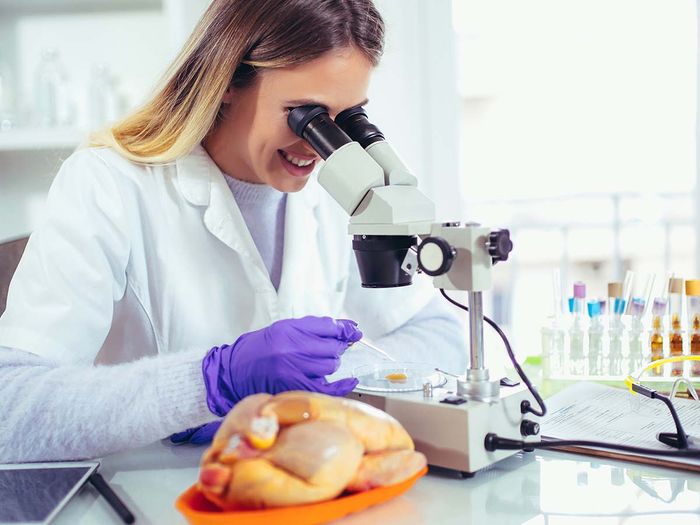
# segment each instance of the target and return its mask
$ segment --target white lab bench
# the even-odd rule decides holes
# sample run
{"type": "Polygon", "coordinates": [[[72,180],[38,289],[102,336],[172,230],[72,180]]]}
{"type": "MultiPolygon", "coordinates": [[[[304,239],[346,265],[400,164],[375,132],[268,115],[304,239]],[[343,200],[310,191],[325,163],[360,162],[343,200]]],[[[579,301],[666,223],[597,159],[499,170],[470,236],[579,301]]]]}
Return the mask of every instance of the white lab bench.
{"type": "MultiPolygon", "coordinates": [[[[445,470],[432,471],[401,497],[338,521],[334,525],[409,525],[413,524],[450,525],[488,524],[569,525],[647,524],[700,525],[700,475],[618,461],[604,460],[549,451],[515,455],[468,479],[460,479],[445,470]]],[[[138,525],[185,524],[186,520],[174,507],[175,498],[197,480],[198,460],[205,448],[186,445],[177,447],[156,443],[150,446],[106,457],[101,462],[101,472],[135,515],[138,525]]],[[[62,525],[115,524],[122,523],[103,498],[99,496],[91,485],[86,485],[54,521],[62,525]]]]}

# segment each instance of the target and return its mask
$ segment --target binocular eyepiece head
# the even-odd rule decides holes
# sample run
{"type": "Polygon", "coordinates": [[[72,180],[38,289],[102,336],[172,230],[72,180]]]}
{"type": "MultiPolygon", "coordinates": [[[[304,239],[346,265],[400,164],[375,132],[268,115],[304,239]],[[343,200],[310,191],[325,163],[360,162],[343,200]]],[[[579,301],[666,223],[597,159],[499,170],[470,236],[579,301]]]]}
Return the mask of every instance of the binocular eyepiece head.
{"type": "MultiPolygon", "coordinates": [[[[357,148],[357,156],[367,157],[368,153],[363,151],[374,143],[385,140],[384,136],[376,126],[370,123],[365,110],[359,106],[348,109],[338,114],[335,120],[331,119],[326,108],[317,105],[296,107],[289,112],[288,124],[295,134],[307,141],[324,160],[328,160],[335,151],[351,142],[358,142],[362,148],[357,148]]],[[[401,267],[408,250],[417,244],[416,236],[376,235],[354,235],[353,248],[357,262],[363,287],[372,288],[381,288],[405,286],[411,284],[412,276],[404,271],[401,267]]],[[[348,170],[339,172],[345,177],[354,177],[353,162],[336,166],[334,170],[348,170]]]]}
{"type": "Polygon", "coordinates": [[[375,142],[384,141],[385,137],[377,127],[369,121],[365,109],[360,106],[347,109],[337,115],[335,121],[331,119],[326,109],[321,106],[301,106],[291,110],[288,117],[288,125],[296,135],[307,140],[318,153],[325,159],[337,149],[349,142],[353,141],[357,142],[365,149],[375,142]]]}

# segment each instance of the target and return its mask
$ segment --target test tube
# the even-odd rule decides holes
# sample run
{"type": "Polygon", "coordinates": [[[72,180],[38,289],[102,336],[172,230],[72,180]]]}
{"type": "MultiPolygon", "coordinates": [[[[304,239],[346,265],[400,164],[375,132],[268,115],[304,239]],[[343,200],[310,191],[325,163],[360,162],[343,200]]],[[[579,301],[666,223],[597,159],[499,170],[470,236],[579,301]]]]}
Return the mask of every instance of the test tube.
{"type": "MultiPolygon", "coordinates": [[[[669,312],[670,316],[669,337],[670,357],[679,356],[683,355],[683,337],[681,327],[682,304],[683,278],[672,278],[669,282],[669,312]]],[[[683,362],[672,363],[671,376],[681,376],[683,373],[683,362]]]]}
{"type": "Polygon", "coordinates": [[[628,270],[625,275],[622,289],[623,311],[620,313],[625,314],[630,307],[631,303],[631,296],[633,289],[633,284],[635,279],[635,275],[633,271],[628,270]]]}
{"type": "Polygon", "coordinates": [[[544,368],[545,376],[554,373],[561,373],[564,367],[565,337],[565,331],[562,325],[562,318],[563,311],[561,278],[559,269],[554,269],[552,274],[553,294],[553,309],[554,313],[550,327],[546,332],[549,337],[549,341],[547,346],[548,354],[544,368]]]}
{"type": "MultiPolygon", "coordinates": [[[[700,356],[700,280],[687,280],[685,284],[687,303],[688,326],[690,345],[690,354],[700,356]]],[[[700,376],[700,362],[694,361],[691,364],[691,374],[694,376],[700,376]]]]}
{"type": "MultiPolygon", "coordinates": [[[[664,327],[663,318],[665,314],[667,303],[667,299],[656,297],[654,301],[652,309],[652,330],[650,338],[651,362],[663,359],[663,333],[664,327]]],[[[650,374],[658,376],[662,374],[662,370],[660,366],[652,369],[650,374]]]]}
{"type": "Polygon", "coordinates": [[[579,281],[574,283],[573,289],[574,293],[574,315],[575,321],[581,322],[584,314],[584,310],[586,295],[586,288],[585,283],[579,281]]]}
{"type": "Polygon", "coordinates": [[[569,354],[571,367],[571,373],[574,375],[582,375],[584,372],[584,342],[583,319],[585,305],[586,289],[585,284],[581,282],[575,282],[573,286],[573,296],[570,308],[572,310],[573,320],[570,329],[570,350],[569,354]]]}
{"type": "MultiPolygon", "coordinates": [[[[574,325],[574,297],[568,297],[566,302],[568,310],[569,315],[568,330],[568,348],[569,352],[570,352],[571,348],[571,336],[573,331],[574,325]]],[[[567,353],[565,348],[565,352],[562,356],[562,372],[571,374],[573,373],[570,353],[568,353],[567,353]]]]}
{"type": "Polygon", "coordinates": [[[623,294],[622,289],[623,285],[619,282],[611,282],[607,284],[608,294],[608,307],[607,309],[610,316],[609,320],[611,329],[615,328],[621,323],[620,318],[621,311],[619,311],[621,298],[623,294]]]}
{"type": "Polygon", "coordinates": [[[589,375],[594,376],[601,375],[602,371],[602,341],[604,328],[601,319],[600,302],[597,300],[588,301],[587,308],[590,319],[589,332],[589,348],[588,355],[589,365],[588,367],[589,375]]]}
{"type": "Polygon", "coordinates": [[[642,319],[645,311],[646,303],[644,299],[638,297],[633,299],[630,309],[631,321],[630,319],[629,342],[629,370],[636,370],[642,366],[643,362],[642,336],[643,330],[643,326],[642,319]]]}
{"type": "Polygon", "coordinates": [[[623,289],[623,284],[619,282],[608,283],[608,301],[609,323],[609,336],[610,340],[608,356],[609,364],[609,371],[611,375],[620,375],[622,372],[621,368],[622,354],[622,342],[623,326],[621,316],[624,310],[623,289]]]}

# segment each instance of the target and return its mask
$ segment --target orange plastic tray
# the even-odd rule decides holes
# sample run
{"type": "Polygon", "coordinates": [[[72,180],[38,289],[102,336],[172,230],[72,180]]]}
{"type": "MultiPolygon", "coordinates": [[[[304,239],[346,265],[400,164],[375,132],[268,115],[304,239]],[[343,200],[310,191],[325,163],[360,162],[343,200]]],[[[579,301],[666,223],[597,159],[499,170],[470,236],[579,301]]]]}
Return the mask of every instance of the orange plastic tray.
{"type": "Polygon", "coordinates": [[[178,497],[175,503],[176,508],[184,515],[191,525],[268,525],[278,523],[288,525],[315,525],[331,521],[387,501],[409,490],[418,479],[429,470],[425,468],[411,478],[399,484],[373,489],[368,491],[341,496],[332,500],[311,504],[260,510],[223,511],[207,500],[194,485],[178,497]]]}

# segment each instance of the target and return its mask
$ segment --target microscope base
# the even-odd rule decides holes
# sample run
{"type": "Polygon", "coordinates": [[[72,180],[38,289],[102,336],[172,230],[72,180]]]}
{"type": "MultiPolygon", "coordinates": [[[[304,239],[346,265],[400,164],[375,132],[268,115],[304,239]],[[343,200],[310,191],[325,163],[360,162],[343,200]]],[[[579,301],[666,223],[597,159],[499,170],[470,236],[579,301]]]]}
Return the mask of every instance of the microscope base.
{"type": "Polygon", "coordinates": [[[435,388],[431,398],[424,397],[422,392],[396,393],[379,393],[356,390],[347,396],[352,399],[359,400],[386,412],[398,420],[413,438],[417,450],[426,455],[428,464],[456,470],[463,473],[473,473],[490,465],[515,454],[518,450],[501,450],[489,453],[484,446],[484,439],[487,433],[493,432],[504,438],[538,440],[538,436],[522,437],[520,430],[521,421],[538,419],[532,415],[523,416],[520,411],[521,401],[527,399],[534,404],[532,397],[525,387],[503,387],[499,398],[494,404],[473,400],[457,405],[440,402],[448,396],[453,396],[457,389],[455,384],[448,383],[444,388],[435,388]]]}

